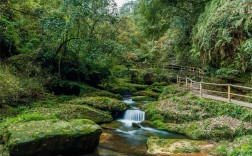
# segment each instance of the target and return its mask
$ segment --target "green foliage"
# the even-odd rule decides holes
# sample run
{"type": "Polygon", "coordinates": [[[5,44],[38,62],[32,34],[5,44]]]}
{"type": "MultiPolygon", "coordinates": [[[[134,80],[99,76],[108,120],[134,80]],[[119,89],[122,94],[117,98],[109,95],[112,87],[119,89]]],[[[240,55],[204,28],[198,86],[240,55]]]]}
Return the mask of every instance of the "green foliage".
{"type": "Polygon", "coordinates": [[[247,8],[249,8],[249,4],[248,0],[242,0],[244,1],[237,0],[233,1],[225,0],[213,0],[205,7],[205,11],[200,17],[197,24],[194,29],[193,38],[193,44],[195,55],[200,55],[203,63],[219,68],[225,68],[230,67],[237,70],[244,71],[248,70],[251,60],[251,54],[247,51],[250,46],[250,40],[251,36],[250,32],[252,27],[251,26],[251,19],[252,17],[247,8]]]}
{"type": "Polygon", "coordinates": [[[1,105],[6,104],[10,105],[29,104],[33,101],[37,99],[41,99],[43,96],[44,89],[40,82],[40,81],[35,78],[19,77],[16,76],[11,73],[8,67],[1,67],[0,70],[0,95],[1,99],[0,103],[1,105]]]}
{"type": "Polygon", "coordinates": [[[248,156],[252,154],[251,145],[252,147],[252,136],[250,135],[245,135],[245,136],[238,138],[233,142],[234,146],[232,150],[229,151],[228,155],[233,156],[248,156]]]}
{"type": "Polygon", "coordinates": [[[215,149],[216,154],[219,156],[227,156],[227,154],[228,150],[226,145],[223,145],[219,146],[219,147],[215,149]]]}
{"type": "Polygon", "coordinates": [[[185,90],[178,87],[180,86],[170,85],[166,87],[165,87],[159,98],[159,100],[165,99],[169,98],[173,96],[182,96],[186,94],[186,91],[183,91],[185,90]]]}

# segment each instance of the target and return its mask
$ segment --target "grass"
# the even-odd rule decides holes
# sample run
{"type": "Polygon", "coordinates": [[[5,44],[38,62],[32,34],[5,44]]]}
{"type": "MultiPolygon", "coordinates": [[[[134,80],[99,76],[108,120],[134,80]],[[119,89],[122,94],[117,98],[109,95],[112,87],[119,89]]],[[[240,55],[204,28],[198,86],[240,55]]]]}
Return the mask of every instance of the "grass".
{"type": "MultiPolygon", "coordinates": [[[[251,146],[251,137],[247,137],[247,139],[239,139],[245,136],[250,136],[252,133],[252,110],[245,107],[240,106],[229,103],[220,102],[214,100],[204,99],[185,92],[175,85],[166,87],[161,94],[160,99],[159,101],[146,104],[142,107],[146,112],[146,119],[152,122],[144,122],[151,126],[158,128],[156,129],[166,130],[172,132],[183,134],[193,139],[213,140],[219,142],[219,147],[214,150],[213,154],[222,155],[234,156],[243,155],[251,155],[251,149],[247,148],[251,146]]],[[[184,152],[189,151],[194,149],[184,149],[184,152]]]]}

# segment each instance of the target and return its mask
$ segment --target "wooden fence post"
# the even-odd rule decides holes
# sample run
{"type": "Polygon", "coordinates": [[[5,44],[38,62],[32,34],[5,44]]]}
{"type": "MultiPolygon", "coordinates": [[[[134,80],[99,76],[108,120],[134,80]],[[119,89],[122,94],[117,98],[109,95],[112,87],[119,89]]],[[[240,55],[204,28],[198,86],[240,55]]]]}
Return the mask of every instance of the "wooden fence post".
{"type": "Polygon", "coordinates": [[[186,87],[188,90],[188,80],[186,76],[186,87]]]}
{"type": "Polygon", "coordinates": [[[228,85],[228,102],[231,102],[231,87],[232,86],[228,85]]]}
{"type": "Polygon", "coordinates": [[[191,81],[190,84],[190,91],[192,91],[193,90],[192,85],[192,80],[189,81],[191,81]]]}
{"type": "Polygon", "coordinates": [[[200,95],[202,98],[202,83],[200,81],[200,95]]]}

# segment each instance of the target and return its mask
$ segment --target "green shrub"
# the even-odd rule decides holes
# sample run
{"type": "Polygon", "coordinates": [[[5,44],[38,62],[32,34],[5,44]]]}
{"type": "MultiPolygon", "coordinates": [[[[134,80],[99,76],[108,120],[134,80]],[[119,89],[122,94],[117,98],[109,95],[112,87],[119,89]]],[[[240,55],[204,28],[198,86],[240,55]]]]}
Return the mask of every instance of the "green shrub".
{"type": "Polygon", "coordinates": [[[166,87],[165,87],[162,92],[159,98],[159,100],[165,99],[175,96],[182,96],[186,94],[187,93],[183,88],[182,90],[179,86],[175,85],[170,85],[166,87]]]}
{"type": "Polygon", "coordinates": [[[16,106],[26,104],[30,104],[30,103],[39,99],[42,99],[44,95],[44,91],[43,87],[41,83],[38,79],[34,78],[20,77],[14,75],[9,71],[8,67],[1,67],[0,70],[0,105],[6,104],[16,106]]]}
{"type": "Polygon", "coordinates": [[[215,149],[215,154],[216,152],[217,156],[227,156],[228,151],[228,147],[226,145],[222,145],[216,148],[218,149],[215,149]]]}

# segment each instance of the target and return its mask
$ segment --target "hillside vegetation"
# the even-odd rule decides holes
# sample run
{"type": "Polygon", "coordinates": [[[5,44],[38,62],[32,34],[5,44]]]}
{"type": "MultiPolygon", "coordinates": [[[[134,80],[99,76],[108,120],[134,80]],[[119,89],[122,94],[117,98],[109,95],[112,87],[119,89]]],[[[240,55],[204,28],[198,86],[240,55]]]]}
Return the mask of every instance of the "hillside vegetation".
{"type": "MultiPolygon", "coordinates": [[[[19,146],[12,142],[9,137],[13,133],[19,135],[24,133],[16,131],[15,125],[22,127],[31,125],[41,130],[41,134],[48,131],[36,125],[36,122],[49,124],[54,123],[55,127],[59,124],[74,126],[67,137],[74,135],[79,129],[75,127],[77,123],[93,126],[97,131],[92,149],[97,146],[101,131],[96,124],[109,123],[121,116],[130,107],[121,101],[125,95],[132,95],[133,100],[140,101],[150,125],[157,128],[186,135],[192,139],[212,140],[220,145],[215,150],[214,154],[236,156],[240,155],[247,156],[251,155],[252,114],[250,109],[228,103],[224,103],[200,98],[173,85],[181,71],[168,70],[164,68],[169,64],[174,64],[197,67],[206,72],[205,81],[228,83],[233,83],[252,87],[252,5],[251,0],[141,0],[129,1],[119,9],[114,0],[0,0],[0,152],[15,153],[19,146]],[[145,104],[146,100],[152,103],[145,104]]],[[[39,135],[41,141],[51,141],[43,137],[39,135]]],[[[65,135],[57,131],[57,135],[64,138],[65,135]]],[[[55,147],[56,152],[62,152],[61,148],[55,147]]],[[[159,143],[157,138],[152,138],[155,143],[159,143]]],[[[44,153],[39,149],[35,154],[44,153]]],[[[30,141],[27,147],[35,142],[30,141]]],[[[44,148],[53,153],[50,148],[44,148]]],[[[32,129],[29,133],[35,133],[32,129]]],[[[247,96],[252,93],[246,92],[247,96]]],[[[34,135],[36,141],[38,136],[34,135]]],[[[72,138],[73,142],[77,141],[72,138]]]]}

